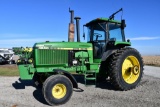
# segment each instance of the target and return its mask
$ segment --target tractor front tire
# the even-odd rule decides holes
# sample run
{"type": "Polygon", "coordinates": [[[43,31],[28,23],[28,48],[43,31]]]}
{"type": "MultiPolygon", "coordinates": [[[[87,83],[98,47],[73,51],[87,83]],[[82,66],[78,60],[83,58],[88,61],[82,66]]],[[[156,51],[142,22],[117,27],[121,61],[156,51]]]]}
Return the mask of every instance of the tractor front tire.
{"type": "Polygon", "coordinates": [[[44,97],[48,104],[53,105],[51,106],[55,105],[58,105],[66,103],[71,97],[73,92],[73,87],[71,81],[66,76],[62,75],[53,75],[49,77],[48,77],[44,83],[43,86],[43,91],[44,97]]]}
{"type": "Polygon", "coordinates": [[[137,50],[132,48],[123,48],[114,53],[110,59],[109,64],[109,73],[111,82],[114,86],[116,89],[121,90],[129,90],[134,88],[137,87],[140,82],[143,75],[143,61],[141,56],[137,50]]]}

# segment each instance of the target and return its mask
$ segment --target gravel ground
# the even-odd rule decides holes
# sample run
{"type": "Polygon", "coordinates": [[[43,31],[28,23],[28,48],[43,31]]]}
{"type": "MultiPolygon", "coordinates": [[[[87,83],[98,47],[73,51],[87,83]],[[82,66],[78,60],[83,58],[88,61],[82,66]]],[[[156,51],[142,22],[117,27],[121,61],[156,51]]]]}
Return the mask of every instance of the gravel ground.
{"type": "Polygon", "coordinates": [[[155,77],[160,78],[160,67],[146,66],[144,66],[144,72],[147,76],[148,75],[155,77]]]}
{"type": "MultiPolygon", "coordinates": [[[[109,82],[102,83],[100,84],[95,88],[94,86],[90,86],[86,87],[84,84],[80,83],[77,85],[84,90],[83,92],[79,90],[74,90],[73,94],[71,98],[66,104],[58,106],[61,107],[112,107],[129,107],[127,106],[134,107],[160,107],[160,78],[144,75],[142,81],[139,86],[135,89],[128,91],[118,91],[114,90],[114,89],[109,82]]],[[[20,77],[0,77],[0,107],[50,107],[45,101],[42,95],[42,91],[39,87],[38,89],[34,87],[34,83],[31,81],[23,81],[18,78],[20,77]]]]}

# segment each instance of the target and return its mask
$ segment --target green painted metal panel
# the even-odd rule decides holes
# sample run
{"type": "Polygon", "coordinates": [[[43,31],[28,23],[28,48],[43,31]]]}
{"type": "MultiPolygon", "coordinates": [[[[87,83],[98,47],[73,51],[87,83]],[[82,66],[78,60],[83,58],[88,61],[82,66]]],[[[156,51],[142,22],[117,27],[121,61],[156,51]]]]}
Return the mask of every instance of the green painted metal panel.
{"type": "Polygon", "coordinates": [[[90,43],[76,42],[39,42],[41,43],[36,43],[34,46],[34,48],[43,49],[49,49],[64,50],[92,50],[92,44],[90,43]]]}
{"type": "Polygon", "coordinates": [[[68,50],[62,50],[48,49],[36,49],[36,66],[41,65],[61,65],[61,64],[63,65],[68,63],[68,50]]]}
{"type": "Polygon", "coordinates": [[[41,43],[37,43],[34,45],[35,55],[35,60],[34,65],[35,63],[36,67],[44,67],[49,66],[58,67],[62,66],[63,67],[69,66],[67,65],[68,63],[68,50],[74,50],[72,51],[77,50],[86,51],[88,52],[85,52],[83,56],[89,57],[89,60],[92,64],[93,62],[93,50],[92,45],[91,43],[75,42],[39,42],[41,43]]]}
{"type": "MultiPolygon", "coordinates": [[[[90,63],[93,63],[93,48],[92,43],[74,42],[39,42],[41,43],[36,43],[33,48],[35,55],[34,53],[35,58],[34,63],[36,71],[37,72],[53,72],[53,69],[61,69],[69,72],[78,73],[84,73],[84,71],[89,70],[88,67],[87,68],[85,64],[84,66],[84,59],[82,58],[89,58],[89,61],[90,63]],[[68,64],[68,50],[75,50],[75,57],[81,57],[81,61],[83,62],[82,66],[75,66],[69,67],[68,64]]],[[[94,65],[92,64],[91,67],[91,68],[96,69],[98,68],[98,65],[94,65]]]]}
{"type": "Polygon", "coordinates": [[[85,25],[88,26],[93,23],[106,22],[116,23],[121,24],[121,21],[115,20],[109,20],[108,18],[104,18],[103,17],[99,18],[92,20],[85,25]]]}
{"type": "Polygon", "coordinates": [[[119,41],[115,41],[115,45],[122,45],[131,46],[131,42],[125,42],[119,41]]]}
{"type": "Polygon", "coordinates": [[[101,63],[101,59],[94,59],[94,61],[92,62],[97,63],[101,63]]]}
{"type": "Polygon", "coordinates": [[[75,57],[76,57],[88,58],[88,52],[80,51],[75,53],[75,57]]]}
{"type": "Polygon", "coordinates": [[[91,70],[95,70],[97,74],[98,72],[99,74],[99,71],[100,63],[92,63],[91,65],[90,63],[90,68],[91,70]]]}
{"type": "Polygon", "coordinates": [[[20,78],[23,80],[28,80],[32,79],[33,74],[34,70],[30,68],[33,68],[31,64],[26,64],[28,65],[23,64],[25,65],[18,65],[19,72],[20,74],[20,78]]]}

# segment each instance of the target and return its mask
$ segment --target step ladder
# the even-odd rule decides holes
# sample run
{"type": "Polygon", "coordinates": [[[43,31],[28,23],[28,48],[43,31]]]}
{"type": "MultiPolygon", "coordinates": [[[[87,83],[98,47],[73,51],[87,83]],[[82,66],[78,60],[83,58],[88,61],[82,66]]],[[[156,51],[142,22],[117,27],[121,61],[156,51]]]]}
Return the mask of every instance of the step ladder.
{"type": "Polygon", "coordinates": [[[85,84],[86,86],[91,85],[95,85],[96,88],[96,71],[94,70],[88,70],[90,71],[85,71],[84,78],[85,84]]]}

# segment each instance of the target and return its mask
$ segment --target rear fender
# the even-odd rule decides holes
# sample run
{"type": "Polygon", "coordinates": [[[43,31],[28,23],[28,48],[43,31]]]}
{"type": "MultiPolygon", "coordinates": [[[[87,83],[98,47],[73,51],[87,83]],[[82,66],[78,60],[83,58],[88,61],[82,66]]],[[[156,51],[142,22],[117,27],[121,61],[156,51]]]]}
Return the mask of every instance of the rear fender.
{"type": "Polygon", "coordinates": [[[101,59],[102,61],[106,61],[106,60],[111,54],[115,53],[118,49],[114,49],[112,50],[108,50],[105,52],[103,54],[101,59]]]}

